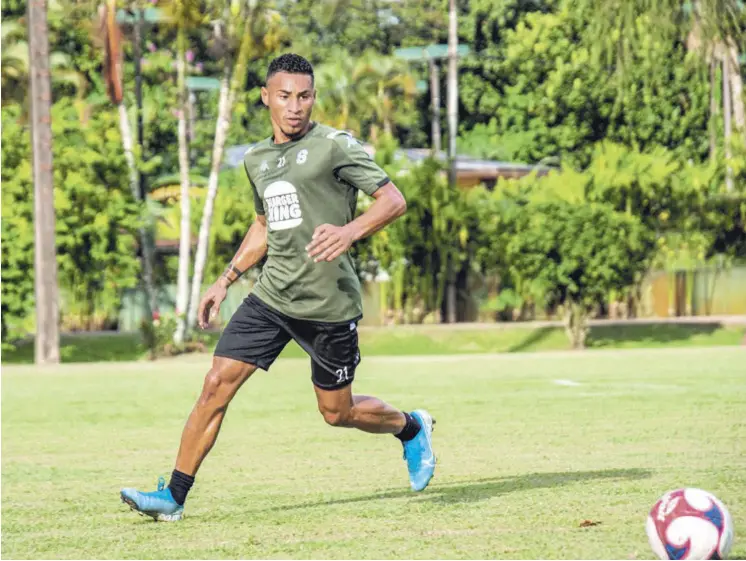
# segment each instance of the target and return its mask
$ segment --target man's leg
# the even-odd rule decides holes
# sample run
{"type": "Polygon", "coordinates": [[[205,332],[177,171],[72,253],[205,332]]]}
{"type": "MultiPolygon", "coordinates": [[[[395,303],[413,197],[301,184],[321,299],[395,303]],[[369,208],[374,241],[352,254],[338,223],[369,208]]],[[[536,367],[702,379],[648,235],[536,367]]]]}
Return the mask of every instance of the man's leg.
{"type": "Polygon", "coordinates": [[[183,430],[175,467],[168,487],[164,489],[162,479],[156,491],[144,493],[130,488],[121,490],[121,497],[132,509],[162,521],[173,521],[180,520],[183,514],[183,506],[200,465],[215,443],[228,406],[237,391],[256,369],[255,365],[228,358],[215,356],[213,360],[213,364],[204,381],[202,392],[191,413],[183,430]]]}
{"type": "Polygon", "coordinates": [[[205,377],[202,392],[187,421],[183,431],[175,467],[178,472],[194,477],[199,469],[202,462],[212,448],[216,440],[228,406],[237,391],[256,369],[255,365],[228,358],[215,356],[211,369],[205,377]]]}
{"type": "Polygon", "coordinates": [[[315,388],[319,410],[329,425],[354,428],[371,433],[394,434],[402,443],[412,489],[419,492],[426,487],[434,474],[436,459],[432,446],[431,438],[434,422],[429,413],[423,410],[416,410],[406,414],[375,397],[352,394],[351,385],[361,358],[358,342],[357,320],[331,323],[307,322],[288,318],[286,329],[295,340],[311,357],[311,377],[315,388]]]}
{"type": "Polygon", "coordinates": [[[212,367],[205,378],[202,392],[189,417],[184,428],[174,470],[168,487],[164,488],[165,481],[159,480],[158,491],[144,493],[131,488],[121,490],[121,498],[133,509],[157,520],[172,521],[182,519],[184,502],[202,462],[214,445],[228,406],[237,391],[258,367],[267,371],[289,340],[290,336],[277,322],[265,304],[250,295],[236,311],[221,337],[216,348],[212,367]]]}
{"type": "Polygon", "coordinates": [[[434,474],[436,458],[432,448],[431,437],[435,420],[424,410],[414,411],[410,414],[401,411],[375,397],[363,395],[353,395],[350,383],[338,389],[329,390],[314,386],[319,410],[328,424],[338,427],[355,428],[365,432],[379,434],[394,434],[402,443],[407,462],[411,486],[416,491],[421,491],[426,487],[434,474]]]}
{"type": "Polygon", "coordinates": [[[351,391],[351,384],[337,390],[326,390],[314,385],[316,394],[319,410],[327,423],[333,426],[359,429],[365,432],[379,434],[398,434],[403,430],[406,424],[406,417],[404,413],[375,397],[362,395],[353,395],[351,391]]]}

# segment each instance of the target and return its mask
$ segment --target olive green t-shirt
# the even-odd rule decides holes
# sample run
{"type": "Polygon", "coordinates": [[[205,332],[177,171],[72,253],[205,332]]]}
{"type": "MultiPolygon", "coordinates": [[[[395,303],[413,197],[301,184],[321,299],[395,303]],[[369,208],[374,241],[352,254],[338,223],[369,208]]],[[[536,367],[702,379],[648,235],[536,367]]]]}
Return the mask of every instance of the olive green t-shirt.
{"type": "Polygon", "coordinates": [[[362,315],[361,289],[352,259],[348,252],[331,262],[314,263],[304,248],[310,243],[315,228],[323,224],[342,226],[354,219],[358,190],[370,195],[389,181],[385,173],[367,154],[360,143],[347,133],[319,124],[313,124],[311,129],[302,137],[283,144],[275,144],[272,137],[256,144],[244,155],[244,166],[253,188],[256,212],[266,217],[268,250],[267,259],[253,292],[262,301],[284,314],[293,318],[329,322],[338,322],[356,319],[362,315]]]}

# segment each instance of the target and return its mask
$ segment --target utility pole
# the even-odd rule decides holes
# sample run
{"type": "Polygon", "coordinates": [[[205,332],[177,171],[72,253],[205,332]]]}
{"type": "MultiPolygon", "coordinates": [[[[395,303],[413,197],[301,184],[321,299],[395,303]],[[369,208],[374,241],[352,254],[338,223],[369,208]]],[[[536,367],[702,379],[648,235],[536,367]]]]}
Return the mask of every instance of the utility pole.
{"type": "MultiPolygon", "coordinates": [[[[144,161],[144,133],[143,110],[142,81],[142,71],[141,64],[143,48],[144,9],[139,2],[135,2],[134,19],[133,23],[134,39],[133,49],[134,53],[136,111],[137,143],[139,150],[139,158],[144,161]]],[[[147,222],[140,230],[142,272],[143,276],[143,286],[145,290],[145,301],[143,307],[145,321],[151,321],[153,314],[158,309],[153,268],[154,264],[154,250],[151,238],[153,230],[152,221],[148,212],[146,212],[147,222]]],[[[138,171],[138,189],[139,201],[144,201],[147,208],[146,182],[144,172],[138,171]]]]}
{"type": "Polygon", "coordinates": [[[34,194],[34,217],[35,239],[34,275],[36,306],[36,324],[35,357],[36,364],[55,364],[60,362],[59,341],[59,311],[55,231],[55,216],[53,183],[51,113],[51,79],[50,75],[47,6],[46,0],[28,0],[28,28],[31,128],[34,194]]]}
{"type": "Polygon", "coordinates": [[[429,58],[431,101],[431,120],[432,141],[431,145],[433,153],[437,155],[441,150],[440,107],[440,77],[438,65],[434,58],[429,58]]]}
{"type": "MultiPolygon", "coordinates": [[[[448,135],[449,189],[457,189],[456,150],[456,144],[458,125],[458,32],[456,5],[456,0],[449,0],[448,60],[447,93],[447,105],[448,135]]],[[[452,260],[449,260],[447,272],[446,301],[446,314],[448,323],[456,323],[456,303],[455,265],[452,260]]]]}

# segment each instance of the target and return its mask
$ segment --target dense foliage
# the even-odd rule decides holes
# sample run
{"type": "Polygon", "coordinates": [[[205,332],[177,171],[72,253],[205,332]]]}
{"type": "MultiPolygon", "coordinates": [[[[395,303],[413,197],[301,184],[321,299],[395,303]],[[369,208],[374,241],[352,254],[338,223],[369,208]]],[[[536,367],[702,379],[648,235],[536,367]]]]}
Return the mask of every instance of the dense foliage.
{"type": "MultiPolygon", "coordinates": [[[[590,0],[474,0],[460,3],[459,37],[473,52],[461,61],[459,84],[459,151],[473,156],[553,165],[557,170],[544,177],[499,182],[494,189],[450,190],[441,164],[431,159],[416,167],[396,157],[396,149],[429,146],[430,117],[427,64],[396,59],[396,48],[447,41],[447,1],[299,0],[266,3],[274,23],[250,58],[246,78],[232,109],[227,147],[253,143],[269,134],[269,120],[258,95],[268,61],[279,52],[299,52],[316,64],[317,117],[378,146],[377,156],[409,200],[407,216],[355,249],[362,276],[392,279],[382,301],[393,321],[438,321],[449,282],[458,285],[460,301],[477,285],[495,288],[494,310],[518,318],[534,305],[567,310],[580,305],[583,317],[608,300],[630,293],[646,269],[680,259],[683,247],[700,263],[716,255],[746,257],[743,130],[734,134],[726,164],[723,114],[710,111],[723,100],[705,56],[688,48],[688,21],[681,13],[663,26],[656,11],[637,10],[624,30],[609,38],[592,35],[600,22],[590,0]],[[600,44],[610,53],[624,39],[624,59],[598,55],[600,44]],[[735,190],[724,194],[725,174],[734,177],[735,190]]],[[[58,0],[49,7],[54,108],[53,117],[57,235],[63,320],[67,328],[99,328],[115,324],[122,291],[138,285],[139,271],[137,227],[154,216],[158,241],[157,284],[174,283],[178,257],[169,249],[178,238],[178,187],[173,197],[163,190],[178,176],[175,25],[168,21],[145,25],[141,53],[144,143],[134,151],[150,200],[141,205],[131,197],[116,108],[108,101],[102,76],[102,49],[96,30],[95,5],[58,0]]],[[[23,0],[3,0],[2,123],[3,237],[2,336],[4,343],[27,332],[33,323],[33,195],[27,113],[28,53],[23,0]]],[[[215,277],[231,257],[254,216],[250,187],[240,167],[222,171],[210,236],[206,281],[215,277]]],[[[191,223],[195,237],[199,227],[218,108],[218,92],[204,82],[190,90],[189,157],[194,180],[191,223]]],[[[220,78],[229,47],[215,29],[229,3],[197,2],[192,6],[210,16],[188,26],[187,72],[192,78],[220,78]]],[[[124,103],[135,131],[135,49],[132,24],[124,24],[124,103]]],[[[445,108],[446,63],[441,64],[441,97],[445,108]]]]}

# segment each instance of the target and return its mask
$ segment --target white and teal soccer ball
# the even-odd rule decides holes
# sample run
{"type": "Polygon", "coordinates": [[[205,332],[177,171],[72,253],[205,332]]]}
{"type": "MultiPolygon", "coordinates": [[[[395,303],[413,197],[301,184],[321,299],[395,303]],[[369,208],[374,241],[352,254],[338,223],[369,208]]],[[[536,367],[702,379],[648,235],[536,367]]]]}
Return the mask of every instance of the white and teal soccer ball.
{"type": "Polygon", "coordinates": [[[729,552],[732,544],[734,533],[732,518],[724,504],[711,493],[695,488],[683,488],[667,492],[655,503],[648,516],[646,524],[646,531],[650,545],[654,553],[662,560],[694,560],[725,559],[729,552]]]}

